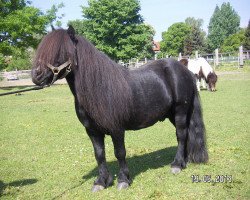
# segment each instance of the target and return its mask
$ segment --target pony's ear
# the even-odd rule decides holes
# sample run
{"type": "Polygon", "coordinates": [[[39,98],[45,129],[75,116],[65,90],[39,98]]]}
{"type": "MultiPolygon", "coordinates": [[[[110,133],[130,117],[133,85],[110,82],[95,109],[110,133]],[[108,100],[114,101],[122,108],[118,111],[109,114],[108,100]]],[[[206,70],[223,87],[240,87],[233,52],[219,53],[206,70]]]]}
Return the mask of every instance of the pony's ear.
{"type": "Polygon", "coordinates": [[[72,40],[73,42],[77,43],[77,40],[75,36],[75,30],[72,25],[69,25],[69,27],[67,31],[67,32],[72,40]]]}

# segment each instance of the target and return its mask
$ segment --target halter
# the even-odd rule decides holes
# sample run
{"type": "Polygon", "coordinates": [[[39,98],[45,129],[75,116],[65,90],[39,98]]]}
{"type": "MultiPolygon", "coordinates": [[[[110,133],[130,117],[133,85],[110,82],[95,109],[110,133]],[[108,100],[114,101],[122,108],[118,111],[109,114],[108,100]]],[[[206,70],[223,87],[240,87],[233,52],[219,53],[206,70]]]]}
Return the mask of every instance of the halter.
{"type": "Polygon", "coordinates": [[[61,71],[62,70],[66,68],[66,71],[64,73],[59,79],[62,79],[66,77],[71,71],[71,67],[72,63],[70,59],[69,60],[58,67],[54,67],[54,66],[48,63],[47,66],[53,73],[53,79],[51,83],[49,84],[52,85],[57,79],[58,81],[58,75],[61,71]]]}

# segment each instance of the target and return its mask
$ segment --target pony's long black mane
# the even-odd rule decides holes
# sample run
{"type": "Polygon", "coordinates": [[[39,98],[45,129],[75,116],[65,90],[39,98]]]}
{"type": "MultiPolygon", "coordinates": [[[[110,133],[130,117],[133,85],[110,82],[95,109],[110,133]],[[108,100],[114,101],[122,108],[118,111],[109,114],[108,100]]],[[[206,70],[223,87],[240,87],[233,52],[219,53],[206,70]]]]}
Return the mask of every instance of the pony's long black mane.
{"type": "Polygon", "coordinates": [[[123,123],[127,121],[131,113],[129,113],[132,107],[132,92],[128,83],[129,77],[129,71],[126,69],[120,66],[104,54],[95,48],[92,44],[82,37],[77,36],[78,41],[77,45],[78,67],[75,86],[80,92],[77,96],[78,99],[91,118],[100,126],[110,131],[119,131],[124,125],[123,123]]]}
{"type": "Polygon", "coordinates": [[[49,63],[53,64],[60,59],[66,61],[70,58],[74,63],[78,63],[73,66],[74,82],[74,86],[76,92],[75,96],[78,103],[94,121],[98,125],[108,131],[120,131],[131,114],[130,112],[132,107],[132,92],[128,83],[129,77],[129,71],[113,61],[107,56],[98,50],[89,42],[84,38],[80,36],[75,36],[76,43],[73,42],[66,30],[60,29],[51,32],[43,39],[38,48],[34,65],[38,65],[39,62],[45,64],[49,63]]]}

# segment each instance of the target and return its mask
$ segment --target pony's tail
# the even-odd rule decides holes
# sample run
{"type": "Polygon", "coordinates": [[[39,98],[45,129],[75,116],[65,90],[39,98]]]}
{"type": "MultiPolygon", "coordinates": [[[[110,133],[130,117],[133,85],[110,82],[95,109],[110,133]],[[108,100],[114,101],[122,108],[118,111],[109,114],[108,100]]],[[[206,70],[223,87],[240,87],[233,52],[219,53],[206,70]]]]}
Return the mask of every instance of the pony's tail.
{"type": "Polygon", "coordinates": [[[206,144],[206,138],[204,122],[203,121],[202,110],[200,102],[199,95],[197,91],[195,91],[195,95],[193,103],[193,110],[191,114],[189,126],[188,130],[187,151],[188,162],[199,163],[204,163],[208,161],[208,154],[206,144]]]}

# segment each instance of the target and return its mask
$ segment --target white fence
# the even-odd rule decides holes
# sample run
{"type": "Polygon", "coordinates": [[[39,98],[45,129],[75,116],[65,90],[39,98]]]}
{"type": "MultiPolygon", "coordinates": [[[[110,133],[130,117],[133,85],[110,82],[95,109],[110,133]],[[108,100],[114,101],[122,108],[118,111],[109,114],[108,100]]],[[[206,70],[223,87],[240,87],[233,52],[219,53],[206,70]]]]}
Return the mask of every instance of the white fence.
{"type": "MultiPolygon", "coordinates": [[[[213,54],[199,54],[198,50],[197,52],[196,50],[195,55],[191,56],[182,56],[181,52],[179,55],[179,57],[173,57],[178,60],[179,60],[182,58],[191,58],[204,57],[209,63],[215,67],[217,67],[221,64],[227,64],[232,63],[239,67],[243,67],[245,59],[246,60],[250,60],[250,50],[245,51],[244,52],[242,47],[241,45],[238,52],[226,53],[219,53],[219,51],[220,50],[216,49],[213,54]]],[[[141,60],[136,59],[132,59],[127,63],[122,62],[120,61],[119,63],[128,68],[133,69],[139,68],[142,65],[152,60],[145,59],[141,60]]],[[[154,60],[158,59],[156,54],[154,60]]],[[[169,57],[167,56],[166,56],[167,58],[169,57]]]]}
{"type": "MultiPolygon", "coordinates": [[[[215,67],[216,67],[220,64],[224,64],[233,63],[237,66],[239,67],[243,67],[244,63],[244,61],[249,60],[250,60],[250,50],[245,51],[244,52],[242,47],[239,47],[239,52],[227,53],[221,53],[220,54],[218,50],[215,50],[214,54],[202,54],[200,55],[197,51],[193,57],[204,57],[209,63],[215,67]]],[[[21,71],[1,72],[0,76],[9,80],[23,79],[30,78],[31,76],[31,70],[19,70],[21,71]]],[[[155,58],[150,60],[146,58],[142,60],[136,59],[132,59],[127,63],[125,63],[121,61],[119,63],[127,68],[132,69],[136,69],[148,62],[158,59],[156,54],[155,58]]],[[[177,56],[175,59],[179,60],[182,58],[189,58],[193,56],[182,56],[180,52],[178,59],[177,56]]]]}

